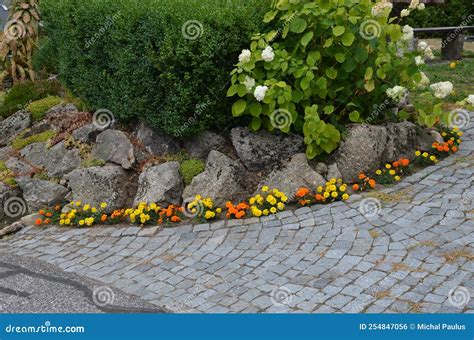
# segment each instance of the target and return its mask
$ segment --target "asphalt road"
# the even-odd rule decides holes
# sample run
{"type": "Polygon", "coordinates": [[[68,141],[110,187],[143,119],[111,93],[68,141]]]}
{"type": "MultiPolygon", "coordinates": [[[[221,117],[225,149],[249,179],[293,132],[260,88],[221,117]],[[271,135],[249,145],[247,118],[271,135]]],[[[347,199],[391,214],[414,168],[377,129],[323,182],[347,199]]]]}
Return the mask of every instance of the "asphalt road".
{"type": "Polygon", "coordinates": [[[0,252],[0,313],[163,313],[167,311],[144,301],[139,298],[125,294],[117,289],[74,274],[64,272],[56,267],[34,259],[15,256],[0,252]]]}

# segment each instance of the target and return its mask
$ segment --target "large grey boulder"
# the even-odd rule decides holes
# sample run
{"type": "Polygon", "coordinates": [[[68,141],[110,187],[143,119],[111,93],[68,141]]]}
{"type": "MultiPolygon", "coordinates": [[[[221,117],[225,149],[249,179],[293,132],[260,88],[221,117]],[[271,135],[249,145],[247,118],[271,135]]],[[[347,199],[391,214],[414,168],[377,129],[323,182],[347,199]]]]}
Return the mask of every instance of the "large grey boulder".
{"type": "Polygon", "coordinates": [[[67,188],[58,184],[48,181],[30,178],[23,177],[17,180],[19,186],[23,192],[23,197],[27,204],[30,212],[33,212],[46,207],[50,207],[59,204],[64,203],[66,195],[68,192],[67,188]]]}
{"type": "Polygon", "coordinates": [[[202,197],[209,197],[213,199],[216,205],[224,205],[228,200],[232,200],[247,192],[247,187],[245,183],[245,178],[248,177],[248,173],[239,161],[236,161],[217,151],[211,151],[208,157],[205,171],[193,178],[192,183],[185,188],[183,195],[184,201],[197,195],[202,195],[202,197]]]}
{"type": "Polygon", "coordinates": [[[77,129],[72,132],[72,136],[74,139],[84,143],[90,143],[95,142],[97,137],[100,133],[104,131],[104,129],[99,126],[97,125],[99,124],[88,124],[86,125],[81,127],[77,129]]]}
{"type": "Polygon", "coordinates": [[[179,151],[179,147],[175,141],[170,137],[161,132],[155,130],[149,127],[144,123],[140,122],[137,126],[134,132],[134,136],[150,154],[159,156],[177,153],[179,151]]]}
{"type": "Polygon", "coordinates": [[[306,187],[313,190],[319,186],[323,185],[327,182],[322,176],[312,169],[308,163],[307,158],[305,154],[295,154],[290,161],[280,169],[275,170],[260,183],[259,190],[255,193],[259,193],[262,187],[266,185],[271,189],[277,188],[284,193],[292,201],[294,201],[294,196],[298,189],[302,187],[306,187]]]}
{"type": "Polygon", "coordinates": [[[234,147],[240,159],[249,170],[257,171],[270,172],[274,167],[282,162],[287,160],[296,154],[304,151],[304,141],[302,137],[297,135],[286,135],[279,133],[272,134],[266,131],[261,131],[257,133],[250,132],[248,128],[234,128],[231,132],[231,139],[234,147]]]}
{"type": "Polygon", "coordinates": [[[408,121],[404,121],[399,123],[390,123],[386,125],[387,133],[387,140],[385,149],[383,153],[382,162],[390,162],[395,161],[401,158],[407,158],[411,160],[414,159],[414,154],[418,146],[418,138],[417,133],[418,127],[414,124],[408,121]]]}
{"type": "Polygon", "coordinates": [[[69,173],[79,167],[81,163],[81,159],[79,150],[74,148],[70,150],[66,148],[64,142],[62,142],[49,149],[46,155],[46,165],[45,167],[50,177],[61,178],[65,175],[69,173]]]}
{"type": "Polygon", "coordinates": [[[173,204],[179,204],[181,200],[181,196],[184,188],[184,184],[179,171],[181,165],[177,162],[169,162],[151,167],[145,170],[139,177],[137,194],[135,195],[134,205],[138,205],[140,202],[164,204],[166,203],[173,204]]]}
{"type": "Polygon", "coordinates": [[[130,205],[136,191],[136,186],[127,173],[121,166],[111,165],[102,167],[93,167],[85,169],[76,169],[64,177],[68,180],[68,185],[72,192],[72,196],[73,200],[82,202],[97,207],[103,202],[108,203],[107,212],[111,212],[117,209],[121,209],[130,205]]]}
{"type": "Polygon", "coordinates": [[[350,127],[348,131],[345,139],[342,143],[335,158],[338,169],[342,175],[343,180],[349,183],[354,181],[361,172],[369,173],[374,171],[379,167],[382,162],[383,157],[383,153],[385,149],[387,140],[387,131],[385,127],[381,126],[365,125],[355,124],[350,127]]]}
{"type": "Polygon", "coordinates": [[[45,168],[48,164],[48,157],[47,159],[48,149],[46,143],[41,142],[37,143],[33,143],[20,150],[20,155],[26,159],[30,163],[37,167],[45,168]]]}
{"type": "Polygon", "coordinates": [[[10,157],[5,163],[5,166],[11,171],[18,177],[29,176],[31,176],[35,169],[30,164],[26,163],[26,162],[14,157],[10,157]]]}
{"type": "Polygon", "coordinates": [[[29,127],[31,123],[31,114],[25,110],[21,110],[12,115],[4,120],[0,122],[0,145],[5,145],[21,132],[29,127]]]}
{"type": "Polygon", "coordinates": [[[209,154],[211,150],[215,150],[225,154],[228,154],[230,147],[227,140],[222,136],[212,132],[206,131],[193,138],[186,140],[184,144],[185,148],[187,152],[191,158],[206,159],[209,154]]]}
{"type": "Polygon", "coordinates": [[[27,207],[23,200],[19,198],[20,194],[19,190],[11,187],[1,182],[0,183],[0,222],[8,218],[19,218],[27,212],[27,207]],[[12,199],[16,197],[18,199],[12,199]]]}
{"type": "Polygon", "coordinates": [[[7,160],[14,154],[15,150],[9,146],[5,146],[7,147],[0,148],[0,162],[4,162],[7,160]]]}
{"type": "Polygon", "coordinates": [[[122,131],[116,130],[106,130],[98,135],[92,153],[95,158],[101,159],[107,162],[110,162],[121,165],[125,169],[130,169],[135,162],[134,149],[132,144],[127,136],[122,131]]]}

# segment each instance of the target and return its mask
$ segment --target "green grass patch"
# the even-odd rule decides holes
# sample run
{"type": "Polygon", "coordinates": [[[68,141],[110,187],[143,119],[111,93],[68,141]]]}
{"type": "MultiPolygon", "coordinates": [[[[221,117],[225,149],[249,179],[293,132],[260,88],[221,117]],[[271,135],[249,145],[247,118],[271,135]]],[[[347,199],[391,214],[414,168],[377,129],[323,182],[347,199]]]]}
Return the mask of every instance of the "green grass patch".
{"type": "Polygon", "coordinates": [[[192,159],[190,160],[186,160],[181,163],[180,170],[182,176],[186,185],[189,185],[194,177],[203,172],[205,168],[205,165],[203,161],[196,159],[192,159]]]}
{"type": "Polygon", "coordinates": [[[27,110],[32,114],[32,117],[34,121],[38,121],[44,118],[45,115],[48,110],[62,102],[61,98],[57,96],[50,96],[33,102],[27,106],[27,110]]]}
{"type": "Polygon", "coordinates": [[[24,137],[24,134],[21,134],[15,138],[12,142],[12,147],[16,150],[20,150],[29,145],[35,143],[41,142],[45,142],[54,137],[56,132],[52,131],[45,131],[45,132],[34,135],[28,137],[24,137]]]}

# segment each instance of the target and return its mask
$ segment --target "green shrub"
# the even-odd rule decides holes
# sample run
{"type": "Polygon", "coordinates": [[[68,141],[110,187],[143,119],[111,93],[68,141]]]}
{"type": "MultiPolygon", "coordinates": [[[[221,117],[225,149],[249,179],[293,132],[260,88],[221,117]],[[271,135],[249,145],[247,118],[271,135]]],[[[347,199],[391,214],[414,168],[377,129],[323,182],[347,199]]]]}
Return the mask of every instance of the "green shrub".
{"type": "Polygon", "coordinates": [[[33,120],[37,121],[43,119],[45,115],[45,113],[53,107],[61,103],[62,101],[63,100],[59,97],[55,96],[50,96],[33,102],[27,106],[27,109],[32,115],[33,120]]]}
{"type": "Polygon", "coordinates": [[[43,80],[41,81],[28,81],[14,85],[5,96],[2,105],[0,105],[0,117],[4,118],[19,110],[24,109],[30,102],[42,99],[48,96],[55,96],[59,94],[61,90],[60,82],[43,80]]]}
{"type": "Polygon", "coordinates": [[[428,5],[424,11],[411,11],[410,15],[405,19],[406,23],[414,27],[420,28],[425,27],[442,27],[465,26],[473,25],[469,23],[474,21],[474,15],[473,11],[474,7],[472,0],[445,0],[444,4],[432,5],[428,5]]]}
{"type": "Polygon", "coordinates": [[[269,0],[161,0],[83,0],[42,0],[41,7],[45,30],[55,49],[59,77],[73,93],[86,101],[93,109],[110,109],[121,121],[139,118],[171,135],[184,136],[195,134],[209,127],[221,127],[229,118],[229,101],[225,100],[225,87],[235,59],[252,34],[262,26],[261,19],[268,6],[269,0]],[[194,41],[183,36],[196,37],[194,41]]]}
{"type": "Polygon", "coordinates": [[[308,1],[294,0],[279,0],[273,9],[265,15],[265,21],[280,29],[263,34],[255,35],[247,51],[243,51],[232,74],[232,84],[227,95],[241,97],[234,104],[232,110],[234,117],[245,115],[252,118],[250,126],[253,131],[263,127],[270,130],[278,129],[284,132],[295,131],[305,136],[307,158],[313,158],[324,153],[330,153],[338,147],[345,124],[367,121],[385,121],[392,117],[384,115],[397,103],[387,102],[379,113],[374,116],[373,108],[387,101],[387,89],[400,85],[412,89],[423,77],[414,61],[419,52],[409,52],[407,48],[410,33],[404,34],[401,27],[389,17],[390,9],[386,8],[376,16],[372,15],[373,2],[368,0],[333,1],[325,0],[308,1]]]}
{"type": "Polygon", "coordinates": [[[204,162],[198,159],[192,159],[190,160],[186,160],[182,162],[180,169],[180,171],[186,185],[190,184],[193,178],[204,171],[205,167],[205,166],[204,162]]]}
{"type": "Polygon", "coordinates": [[[37,73],[42,74],[46,76],[52,74],[57,74],[57,67],[56,63],[55,56],[56,51],[50,41],[47,37],[42,37],[39,42],[39,48],[35,52],[32,59],[33,64],[33,68],[37,73]]]}
{"type": "Polygon", "coordinates": [[[45,142],[54,137],[56,134],[55,132],[50,130],[51,131],[46,131],[38,134],[27,137],[26,137],[22,134],[19,135],[13,139],[11,144],[12,148],[17,149],[15,150],[20,150],[29,145],[35,143],[41,142],[45,142]]]}

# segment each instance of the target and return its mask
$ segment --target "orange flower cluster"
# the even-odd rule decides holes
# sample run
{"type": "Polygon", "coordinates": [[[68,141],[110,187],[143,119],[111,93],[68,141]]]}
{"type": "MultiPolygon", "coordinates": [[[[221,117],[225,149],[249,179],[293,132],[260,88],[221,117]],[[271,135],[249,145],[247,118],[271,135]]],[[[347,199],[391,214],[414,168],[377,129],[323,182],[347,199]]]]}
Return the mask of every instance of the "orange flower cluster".
{"type": "Polygon", "coordinates": [[[433,143],[432,147],[438,152],[440,157],[443,153],[448,153],[448,154],[452,153],[456,153],[458,151],[458,147],[456,146],[452,140],[448,140],[448,141],[441,144],[437,142],[433,143]]]}
{"type": "Polygon", "coordinates": [[[226,203],[227,212],[226,215],[227,218],[232,218],[233,215],[236,219],[240,219],[246,216],[247,212],[250,207],[247,203],[243,202],[240,203],[234,206],[230,201],[226,203]]]}
{"type": "Polygon", "coordinates": [[[303,206],[309,205],[312,204],[313,200],[313,197],[310,190],[308,188],[302,187],[304,188],[300,188],[296,193],[295,196],[298,200],[298,203],[303,206]]]}
{"type": "Polygon", "coordinates": [[[164,222],[167,222],[178,223],[182,221],[182,219],[181,215],[184,210],[184,208],[180,206],[174,205],[170,205],[166,208],[164,208],[159,212],[159,216],[158,223],[161,224],[164,222]]]}
{"type": "Polygon", "coordinates": [[[363,173],[360,173],[358,177],[358,182],[353,184],[352,189],[355,191],[364,191],[370,189],[374,189],[376,186],[376,181],[373,179],[367,176],[363,173]]]}

